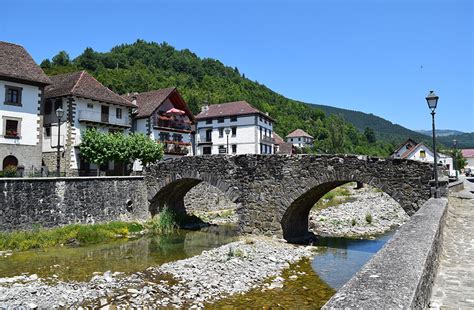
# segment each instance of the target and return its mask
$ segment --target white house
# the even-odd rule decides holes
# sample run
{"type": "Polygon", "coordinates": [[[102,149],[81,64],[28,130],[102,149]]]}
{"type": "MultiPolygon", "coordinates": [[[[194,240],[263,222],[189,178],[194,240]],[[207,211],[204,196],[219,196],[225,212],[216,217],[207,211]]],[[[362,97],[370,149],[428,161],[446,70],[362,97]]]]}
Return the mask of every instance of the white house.
{"type": "MultiPolygon", "coordinates": [[[[45,100],[42,110],[44,117],[44,127],[43,160],[51,172],[56,170],[56,157],[58,134],[58,121],[55,112],[60,106],[65,112],[61,120],[60,143],[62,149],[61,158],[61,172],[66,175],[96,175],[96,166],[88,163],[81,158],[78,147],[81,141],[81,133],[88,128],[95,128],[100,131],[117,131],[128,132],[132,126],[131,113],[135,107],[131,102],[110,90],[85,71],[51,76],[52,84],[45,89],[45,100]]],[[[111,162],[100,168],[108,175],[121,175],[125,173],[125,164],[111,162]]]]}
{"type": "Polygon", "coordinates": [[[41,105],[44,87],[52,82],[50,80],[23,47],[15,44],[0,41],[0,159],[1,171],[10,166],[18,168],[23,167],[25,174],[32,172],[39,172],[42,164],[41,158],[42,138],[41,132],[42,126],[42,119],[39,112],[41,105]]]}
{"type": "Polygon", "coordinates": [[[292,132],[286,136],[286,143],[290,143],[294,146],[299,148],[308,147],[312,147],[313,145],[314,138],[310,135],[301,129],[297,129],[292,132]]]}
{"type": "MultiPolygon", "coordinates": [[[[403,143],[395,150],[391,156],[393,158],[397,158],[414,160],[424,162],[434,163],[434,154],[427,146],[422,143],[416,143],[413,139],[409,139],[403,143]]],[[[453,158],[445,154],[438,153],[437,158],[439,164],[443,165],[448,171],[450,176],[455,176],[456,174],[453,164],[453,158]]]]}
{"type": "Polygon", "coordinates": [[[469,169],[474,170],[474,149],[462,149],[461,151],[463,156],[466,160],[466,168],[471,168],[469,169]]]}
{"type": "Polygon", "coordinates": [[[202,111],[196,117],[196,141],[196,155],[215,154],[274,154],[274,149],[273,124],[275,121],[269,115],[258,110],[245,101],[234,102],[202,106],[202,111]]]}
{"type": "MultiPolygon", "coordinates": [[[[195,122],[194,117],[188,106],[175,87],[140,93],[128,94],[123,97],[129,100],[137,106],[137,110],[134,115],[133,126],[133,131],[141,132],[145,134],[155,141],[163,143],[164,147],[164,160],[175,158],[188,155],[193,155],[192,145],[193,137],[192,126],[195,122]]],[[[143,169],[137,161],[134,165],[134,171],[140,171],[143,169]]]]}

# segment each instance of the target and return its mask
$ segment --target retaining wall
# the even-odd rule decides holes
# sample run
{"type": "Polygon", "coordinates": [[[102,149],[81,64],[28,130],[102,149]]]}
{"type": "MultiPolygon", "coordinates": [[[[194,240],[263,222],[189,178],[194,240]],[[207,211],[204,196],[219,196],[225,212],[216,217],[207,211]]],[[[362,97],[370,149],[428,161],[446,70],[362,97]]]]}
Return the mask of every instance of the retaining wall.
{"type": "Polygon", "coordinates": [[[76,223],[93,223],[120,220],[126,221],[145,220],[150,217],[148,206],[146,187],[141,176],[135,177],[109,177],[43,178],[8,178],[0,179],[0,231],[30,229],[35,225],[40,225],[44,228],[76,223]]]}
{"type": "Polygon", "coordinates": [[[323,309],[345,309],[349,308],[382,309],[406,308],[423,309],[428,308],[428,304],[434,279],[439,262],[439,256],[441,245],[442,229],[444,224],[448,202],[446,198],[428,200],[375,256],[347,283],[330,299],[323,309]]]}

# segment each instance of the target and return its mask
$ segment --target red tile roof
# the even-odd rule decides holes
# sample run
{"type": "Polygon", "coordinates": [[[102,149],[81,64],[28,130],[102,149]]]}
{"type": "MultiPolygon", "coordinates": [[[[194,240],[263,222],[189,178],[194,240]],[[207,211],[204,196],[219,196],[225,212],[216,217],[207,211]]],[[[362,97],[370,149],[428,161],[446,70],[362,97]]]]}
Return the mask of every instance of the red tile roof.
{"type": "Polygon", "coordinates": [[[418,143],[412,139],[410,138],[408,139],[401,144],[395,149],[393,153],[397,153],[401,148],[407,144],[407,143],[412,142],[413,145],[417,145],[418,143]]]}
{"type": "Polygon", "coordinates": [[[175,107],[186,112],[186,114],[193,123],[194,121],[194,116],[186,103],[175,87],[168,88],[146,92],[133,94],[128,94],[123,96],[126,100],[132,101],[135,99],[138,107],[137,112],[136,118],[143,118],[150,117],[159,107],[163,103],[168,99],[169,99],[175,107]]]}
{"type": "Polygon", "coordinates": [[[313,138],[313,137],[301,129],[297,129],[295,130],[286,136],[286,138],[302,137],[306,137],[313,138]]]}
{"type": "Polygon", "coordinates": [[[51,79],[53,83],[45,89],[45,98],[52,98],[66,96],[75,96],[118,105],[130,107],[135,107],[132,103],[106,87],[85,71],[79,71],[58,75],[52,76],[51,79]]]}
{"type": "Polygon", "coordinates": [[[474,157],[474,149],[463,149],[461,150],[463,157],[467,158],[470,157],[468,158],[474,157]]]}
{"type": "Polygon", "coordinates": [[[224,103],[209,105],[208,110],[200,112],[196,117],[197,120],[200,120],[210,118],[229,116],[245,115],[254,114],[259,114],[270,120],[274,121],[274,119],[259,110],[255,108],[245,101],[238,101],[234,102],[224,103]]]}
{"type": "Polygon", "coordinates": [[[51,81],[43,71],[35,62],[28,52],[21,46],[6,42],[0,41],[0,78],[7,78],[15,80],[27,82],[31,82],[35,84],[46,85],[51,83],[51,81]]]}
{"type": "Polygon", "coordinates": [[[286,143],[285,142],[278,134],[274,132],[273,135],[275,140],[275,144],[277,144],[277,145],[282,143],[286,143]]]}

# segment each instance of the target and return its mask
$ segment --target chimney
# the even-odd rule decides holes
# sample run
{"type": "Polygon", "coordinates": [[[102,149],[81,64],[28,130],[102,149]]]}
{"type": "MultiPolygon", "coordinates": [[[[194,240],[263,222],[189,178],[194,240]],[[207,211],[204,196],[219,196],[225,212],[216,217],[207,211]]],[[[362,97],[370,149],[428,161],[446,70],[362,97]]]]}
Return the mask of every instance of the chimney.
{"type": "Polygon", "coordinates": [[[204,113],[208,112],[209,108],[209,105],[207,104],[203,105],[201,108],[201,112],[205,112],[204,113]]]}

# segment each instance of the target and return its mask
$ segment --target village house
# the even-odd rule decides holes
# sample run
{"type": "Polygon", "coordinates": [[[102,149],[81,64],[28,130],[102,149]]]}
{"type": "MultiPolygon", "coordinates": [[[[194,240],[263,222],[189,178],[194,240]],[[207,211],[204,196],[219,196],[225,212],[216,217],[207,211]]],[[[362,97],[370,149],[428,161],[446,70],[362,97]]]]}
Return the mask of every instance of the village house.
{"type": "MultiPolygon", "coordinates": [[[[45,99],[42,111],[44,119],[43,161],[50,171],[56,171],[56,156],[58,136],[58,118],[55,113],[58,108],[62,108],[64,113],[60,121],[60,146],[62,150],[61,155],[61,174],[69,176],[82,175],[93,175],[97,174],[97,168],[94,164],[90,164],[81,157],[79,151],[79,145],[81,141],[81,135],[87,128],[94,128],[102,132],[129,132],[132,126],[132,111],[135,107],[131,102],[110,90],[85,71],[72,72],[51,77],[52,84],[45,89],[45,99]]],[[[127,169],[125,164],[110,162],[100,168],[108,175],[123,175],[127,169]]]]}
{"type": "Polygon", "coordinates": [[[276,154],[285,154],[289,155],[293,154],[293,145],[290,143],[285,142],[278,134],[274,132],[275,145],[274,152],[276,154]]]}
{"type": "Polygon", "coordinates": [[[196,128],[196,155],[219,154],[273,154],[275,143],[273,135],[273,127],[274,119],[270,117],[267,113],[264,113],[253,107],[246,101],[234,102],[210,105],[206,105],[202,107],[202,111],[196,116],[197,123],[196,128]]]}
{"type": "MultiPolygon", "coordinates": [[[[418,143],[411,139],[408,139],[403,143],[392,153],[391,158],[397,158],[414,160],[424,162],[434,162],[434,153],[426,145],[422,143],[418,143]]],[[[437,156],[438,164],[443,166],[448,170],[449,176],[455,176],[456,174],[453,164],[453,158],[447,155],[438,152],[437,156]]]]}
{"type": "Polygon", "coordinates": [[[299,148],[308,147],[312,147],[313,145],[314,138],[303,130],[301,129],[297,129],[292,132],[286,136],[286,143],[290,143],[294,146],[299,148]]]}
{"type": "Polygon", "coordinates": [[[466,166],[464,167],[459,167],[462,168],[470,168],[473,172],[474,170],[474,149],[462,149],[461,152],[463,156],[466,160],[466,166]]]}
{"type": "Polygon", "coordinates": [[[1,170],[5,171],[9,166],[16,175],[28,174],[36,174],[40,173],[42,162],[42,119],[39,113],[45,85],[51,84],[50,80],[23,47],[15,44],[0,41],[0,158],[1,170]]]}
{"type": "MultiPolygon", "coordinates": [[[[194,117],[187,104],[181,96],[176,88],[169,88],[140,93],[129,94],[122,96],[137,106],[137,110],[134,115],[133,126],[133,131],[144,133],[153,140],[162,143],[164,148],[164,160],[175,158],[188,155],[193,155],[192,141],[194,140],[192,128],[195,122],[194,117]]],[[[142,169],[140,162],[134,164],[134,171],[141,171],[142,169]]]]}

